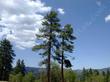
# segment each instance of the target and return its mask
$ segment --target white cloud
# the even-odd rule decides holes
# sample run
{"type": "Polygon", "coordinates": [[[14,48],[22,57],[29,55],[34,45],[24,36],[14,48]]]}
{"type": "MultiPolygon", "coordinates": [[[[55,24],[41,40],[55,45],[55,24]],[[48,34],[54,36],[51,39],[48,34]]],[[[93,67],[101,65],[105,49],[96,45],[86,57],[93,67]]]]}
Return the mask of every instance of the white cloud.
{"type": "Polygon", "coordinates": [[[64,9],[60,8],[58,8],[57,10],[60,14],[64,15],[62,14],[65,14],[64,9]]]}
{"type": "Polygon", "coordinates": [[[110,21],[110,15],[109,15],[105,17],[105,22],[106,22],[110,21]]]}
{"type": "Polygon", "coordinates": [[[35,34],[38,33],[38,29],[42,27],[41,22],[42,24],[42,20],[44,16],[41,14],[44,14],[50,11],[51,9],[51,7],[44,5],[46,4],[40,1],[42,0],[34,0],[36,1],[30,0],[0,0],[0,19],[1,17],[0,26],[0,39],[4,37],[8,39],[18,48],[23,49],[33,47],[31,46],[35,45],[35,38],[36,40],[35,34]]]}

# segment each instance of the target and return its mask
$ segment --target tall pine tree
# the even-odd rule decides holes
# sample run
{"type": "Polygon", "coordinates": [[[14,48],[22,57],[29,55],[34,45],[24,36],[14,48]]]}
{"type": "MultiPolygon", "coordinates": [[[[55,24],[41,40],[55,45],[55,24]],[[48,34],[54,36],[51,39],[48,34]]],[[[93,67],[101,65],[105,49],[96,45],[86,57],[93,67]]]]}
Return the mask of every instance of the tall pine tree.
{"type": "Polygon", "coordinates": [[[62,55],[61,59],[61,63],[62,61],[61,66],[61,70],[62,78],[62,82],[64,82],[64,69],[63,71],[64,67],[63,69],[64,62],[66,67],[71,67],[72,66],[69,60],[68,60],[64,58],[65,56],[65,52],[70,52],[71,53],[72,52],[74,47],[73,44],[73,40],[77,38],[73,35],[73,29],[71,25],[70,24],[66,24],[68,25],[65,25],[61,32],[61,40],[62,38],[61,43],[61,57],[62,55]]]}
{"type": "Polygon", "coordinates": [[[72,66],[70,60],[69,59],[65,59],[67,58],[65,54],[68,53],[72,53],[72,52],[74,48],[73,42],[74,44],[73,40],[77,39],[76,38],[73,34],[73,29],[71,25],[70,24],[66,24],[68,25],[65,25],[63,29],[61,29],[60,34],[60,38],[59,42],[60,44],[57,49],[56,51],[56,55],[55,59],[56,59],[61,62],[58,63],[61,63],[61,78],[62,82],[64,82],[64,65],[65,63],[65,67],[71,67],[72,66]]]}
{"type": "Polygon", "coordinates": [[[43,26],[44,27],[39,30],[40,32],[40,34],[36,34],[37,38],[41,40],[38,41],[41,42],[37,45],[33,47],[34,52],[36,50],[41,50],[40,56],[41,55],[45,57],[46,57],[45,62],[47,62],[47,72],[48,80],[47,78],[48,82],[50,82],[51,78],[50,80],[50,76],[51,72],[50,74],[51,69],[50,71],[51,67],[50,69],[51,65],[51,63],[52,51],[53,53],[56,45],[57,47],[56,42],[57,44],[57,39],[56,34],[60,31],[59,26],[60,28],[59,20],[57,16],[57,13],[55,11],[51,11],[51,12],[47,14],[44,18],[44,20],[42,24],[43,26]]]}
{"type": "Polygon", "coordinates": [[[23,59],[22,62],[19,58],[14,69],[12,73],[15,74],[15,75],[20,73],[24,76],[26,72],[24,61],[23,59]]]}
{"type": "Polygon", "coordinates": [[[13,49],[12,50],[12,46],[10,42],[11,41],[9,41],[6,39],[5,39],[1,41],[0,44],[0,80],[8,80],[9,74],[11,72],[12,68],[12,63],[15,55],[13,49]]]}

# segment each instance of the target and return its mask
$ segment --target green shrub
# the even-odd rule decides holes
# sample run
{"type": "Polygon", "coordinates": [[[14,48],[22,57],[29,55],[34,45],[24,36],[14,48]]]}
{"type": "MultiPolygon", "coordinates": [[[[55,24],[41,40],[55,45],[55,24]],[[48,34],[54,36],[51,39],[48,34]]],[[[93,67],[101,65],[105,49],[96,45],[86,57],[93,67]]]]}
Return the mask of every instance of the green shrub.
{"type": "Polygon", "coordinates": [[[76,75],[73,70],[69,69],[67,70],[65,70],[65,81],[68,82],[75,82],[76,76],[76,75]]]}
{"type": "Polygon", "coordinates": [[[33,73],[29,72],[29,73],[25,75],[22,82],[34,82],[35,81],[35,77],[34,77],[33,73]]]}
{"type": "Polygon", "coordinates": [[[9,78],[9,82],[22,82],[23,76],[21,73],[19,73],[15,75],[11,74],[10,74],[9,78]]]}

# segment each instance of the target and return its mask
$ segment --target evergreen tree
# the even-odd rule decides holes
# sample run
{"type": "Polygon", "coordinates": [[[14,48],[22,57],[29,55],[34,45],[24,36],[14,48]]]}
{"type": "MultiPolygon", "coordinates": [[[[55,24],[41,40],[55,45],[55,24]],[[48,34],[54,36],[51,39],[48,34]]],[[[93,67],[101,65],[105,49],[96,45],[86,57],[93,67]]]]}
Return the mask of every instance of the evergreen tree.
{"type": "Polygon", "coordinates": [[[13,72],[11,72],[15,75],[21,73],[24,77],[26,70],[25,69],[25,65],[23,59],[22,62],[19,58],[18,60],[15,67],[13,72]]]}
{"type": "Polygon", "coordinates": [[[90,67],[89,72],[89,74],[92,75],[93,73],[93,71],[90,67]]]}
{"type": "Polygon", "coordinates": [[[1,41],[0,44],[0,80],[8,80],[9,76],[9,74],[12,70],[12,63],[15,56],[14,51],[12,48],[12,46],[10,42],[11,41],[9,41],[6,39],[5,39],[1,41]]]}
{"type": "Polygon", "coordinates": [[[82,73],[81,77],[80,82],[86,82],[86,80],[87,72],[85,68],[84,67],[82,73]]]}
{"type": "Polygon", "coordinates": [[[98,70],[94,70],[95,75],[99,75],[100,74],[98,70]]]}
{"type": "Polygon", "coordinates": [[[24,61],[23,59],[21,62],[21,74],[24,76],[26,72],[24,61]]]}
{"type": "Polygon", "coordinates": [[[56,52],[57,56],[57,60],[62,62],[60,62],[61,64],[61,78],[62,82],[64,82],[64,67],[63,69],[65,63],[65,67],[71,67],[72,66],[70,61],[67,59],[66,60],[65,52],[70,52],[71,54],[74,48],[73,44],[73,40],[77,39],[76,38],[73,34],[73,29],[71,25],[70,24],[66,24],[68,25],[65,25],[63,29],[61,29],[60,36],[61,40],[60,44],[61,44],[59,49],[58,47],[56,52]],[[58,54],[58,52],[59,52],[59,53],[58,54]]]}
{"type": "Polygon", "coordinates": [[[46,57],[47,66],[47,70],[48,82],[50,82],[51,78],[50,80],[50,64],[52,55],[52,51],[54,51],[55,47],[56,45],[57,47],[56,43],[57,45],[57,41],[56,34],[60,31],[59,28],[60,26],[58,16],[57,18],[57,13],[55,11],[51,11],[51,12],[47,14],[44,18],[44,20],[42,24],[44,26],[39,30],[40,32],[40,34],[36,34],[37,38],[41,40],[38,41],[40,41],[39,45],[34,46],[33,48],[34,52],[36,50],[44,50],[42,51],[41,51],[40,55],[43,55],[41,56],[46,57]]]}
{"type": "Polygon", "coordinates": [[[102,75],[105,76],[106,75],[105,71],[102,71],[102,75]]]}
{"type": "Polygon", "coordinates": [[[88,71],[89,77],[88,77],[90,81],[91,82],[92,82],[93,70],[90,68],[88,71]]]}
{"type": "Polygon", "coordinates": [[[110,76],[110,71],[108,69],[107,71],[105,79],[105,82],[110,82],[109,80],[110,76]]]}
{"type": "Polygon", "coordinates": [[[13,72],[15,75],[21,72],[21,62],[19,58],[18,61],[17,60],[16,65],[13,72]]]}

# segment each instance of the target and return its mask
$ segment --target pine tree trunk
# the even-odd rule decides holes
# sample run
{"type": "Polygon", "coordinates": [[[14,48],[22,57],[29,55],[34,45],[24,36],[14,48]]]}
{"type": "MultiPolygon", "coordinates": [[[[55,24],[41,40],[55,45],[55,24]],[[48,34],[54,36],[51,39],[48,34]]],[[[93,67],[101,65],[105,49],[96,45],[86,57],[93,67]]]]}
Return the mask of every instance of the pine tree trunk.
{"type": "Polygon", "coordinates": [[[1,73],[1,80],[3,80],[3,68],[2,66],[1,73]]]}
{"type": "MultiPolygon", "coordinates": [[[[50,58],[51,60],[51,42],[52,36],[50,35],[49,42],[49,50],[48,54],[49,52],[48,57],[48,70],[47,68],[48,72],[47,74],[48,78],[48,82],[51,82],[51,74],[50,76],[51,72],[51,67],[50,69],[51,65],[50,62],[51,62],[50,58]]],[[[50,29],[50,34],[53,34],[52,33],[52,30],[50,29]]]]}
{"type": "Polygon", "coordinates": [[[47,74],[48,78],[48,82],[51,82],[50,79],[51,81],[50,76],[50,70],[51,72],[50,67],[50,53],[48,56],[48,68],[47,71],[48,69],[47,73],[48,72],[47,74]]]}
{"type": "Polygon", "coordinates": [[[63,63],[64,58],[63,57],[63,50],[62,52],[62,58],[61,69],[61,82],[64,82],[64,74],[63,63]]]}
{"type": "Polygon", "coordinates": [[[63,47],[64,39],[62,37],[62,51],[61,55],[62,53],[61,65],[61,82],[64,82],[64,67],[63,69],[64,61],[64,54],[63,47]]]}

